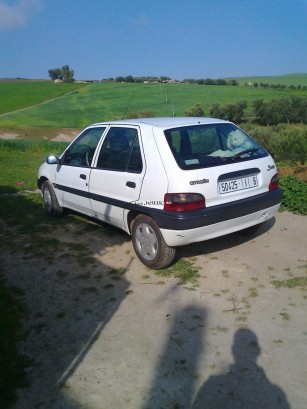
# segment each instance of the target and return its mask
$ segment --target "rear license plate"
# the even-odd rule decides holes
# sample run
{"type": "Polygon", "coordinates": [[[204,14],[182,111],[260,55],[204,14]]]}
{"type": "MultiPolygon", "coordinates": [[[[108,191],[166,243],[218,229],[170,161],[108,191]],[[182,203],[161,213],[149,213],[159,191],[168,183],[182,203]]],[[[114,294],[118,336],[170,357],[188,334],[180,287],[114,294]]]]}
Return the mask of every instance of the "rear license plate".
{"type": "Polygon", "coordinates": [[[258,186],[258,180],[256,175],[255,175],[247,177],[234,179],[233,179],[225,181],[219,182],[219,190],[220,194],[225,194],[241,190],[253,188],[258,186]]]}

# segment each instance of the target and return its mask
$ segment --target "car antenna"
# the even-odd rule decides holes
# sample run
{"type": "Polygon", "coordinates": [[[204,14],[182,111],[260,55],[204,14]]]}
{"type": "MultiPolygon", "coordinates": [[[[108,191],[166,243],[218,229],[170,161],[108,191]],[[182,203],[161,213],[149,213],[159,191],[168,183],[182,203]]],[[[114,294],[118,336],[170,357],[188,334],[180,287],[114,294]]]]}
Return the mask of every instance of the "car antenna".
{"type": "Polygon", "coordinates": [[[124,119],[130,106],[130,105],[135,94],[135,91],[134,91],[131,97],[124,113],[122,117],[122,121],[124,119]]]}

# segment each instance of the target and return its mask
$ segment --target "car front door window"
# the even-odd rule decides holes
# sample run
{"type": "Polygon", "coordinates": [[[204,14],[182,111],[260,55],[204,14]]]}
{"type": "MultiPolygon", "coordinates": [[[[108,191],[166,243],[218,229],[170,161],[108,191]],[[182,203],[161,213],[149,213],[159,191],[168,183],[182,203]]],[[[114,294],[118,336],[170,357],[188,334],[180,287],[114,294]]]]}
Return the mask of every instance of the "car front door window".
{"type": "Polygon", "coordinates": [[[90,167],[96,148],[101,137],[106,127],[100,127],[98,128],[90,128],[84,131],[74,143],[69,147],[65,153],[62,164],[64,165],[80,167],[90,167]]]}
{"type": "Polygon", "coordinates": [[[60,189],[62,193],[62,199],[64,206],[81,212],[89,215],[93,215],[89,197],[88,195],[90,175],[92,170],[91,165],[94,153],[104,131],[107,127],[96,127],[85,130],[68,148],[61,159],[61,162],[56,174],[56,182],[58,189],[60,189]]]}

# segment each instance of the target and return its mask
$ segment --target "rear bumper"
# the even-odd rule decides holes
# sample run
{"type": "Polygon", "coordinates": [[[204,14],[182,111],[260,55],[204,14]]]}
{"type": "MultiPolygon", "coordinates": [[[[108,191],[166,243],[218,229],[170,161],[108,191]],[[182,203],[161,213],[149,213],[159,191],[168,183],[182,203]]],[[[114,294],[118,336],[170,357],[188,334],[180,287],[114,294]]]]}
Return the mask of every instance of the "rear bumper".
{"type": "Polygon", "coordinates": [[[253,214],[261,211],[265,211],[270,208],[277,206],[277,210],[281,203],[283,195],[282,190],[279,188],[271,192],[262,193],[262,194],[216,206],[209,207],[204,209],[188,212],[168,212],[155,209],[151,209],[147,212],[156,222],[160,229],[175,230],[188,230],[208,226],[253,214]]]}
{"type": "Polygon", "coordinates": [[[263,209],[254,213],[212,224],[201,227],[185,230],[175,230],[161,229],[161,232],[167,245],[173,247],[180,246],[211,239],[229,234],[261,223],[272,218],[279,208],[280,204],[264,209],[263,209]]]}

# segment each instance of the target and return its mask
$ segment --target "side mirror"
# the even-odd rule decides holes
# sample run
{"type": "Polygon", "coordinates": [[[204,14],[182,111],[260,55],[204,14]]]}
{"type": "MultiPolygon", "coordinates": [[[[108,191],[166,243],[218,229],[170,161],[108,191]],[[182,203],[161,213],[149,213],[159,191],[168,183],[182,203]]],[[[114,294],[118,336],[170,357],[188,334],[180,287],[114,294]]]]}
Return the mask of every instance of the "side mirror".
{"type": "Polygon", "coordinates": [[[51,164],[49,165],[55,164],[59,164],[60,162],[59,158],[57,156],[53,155],[50,155],[46,157],[46,160],[47,164],[51,164]]]}

